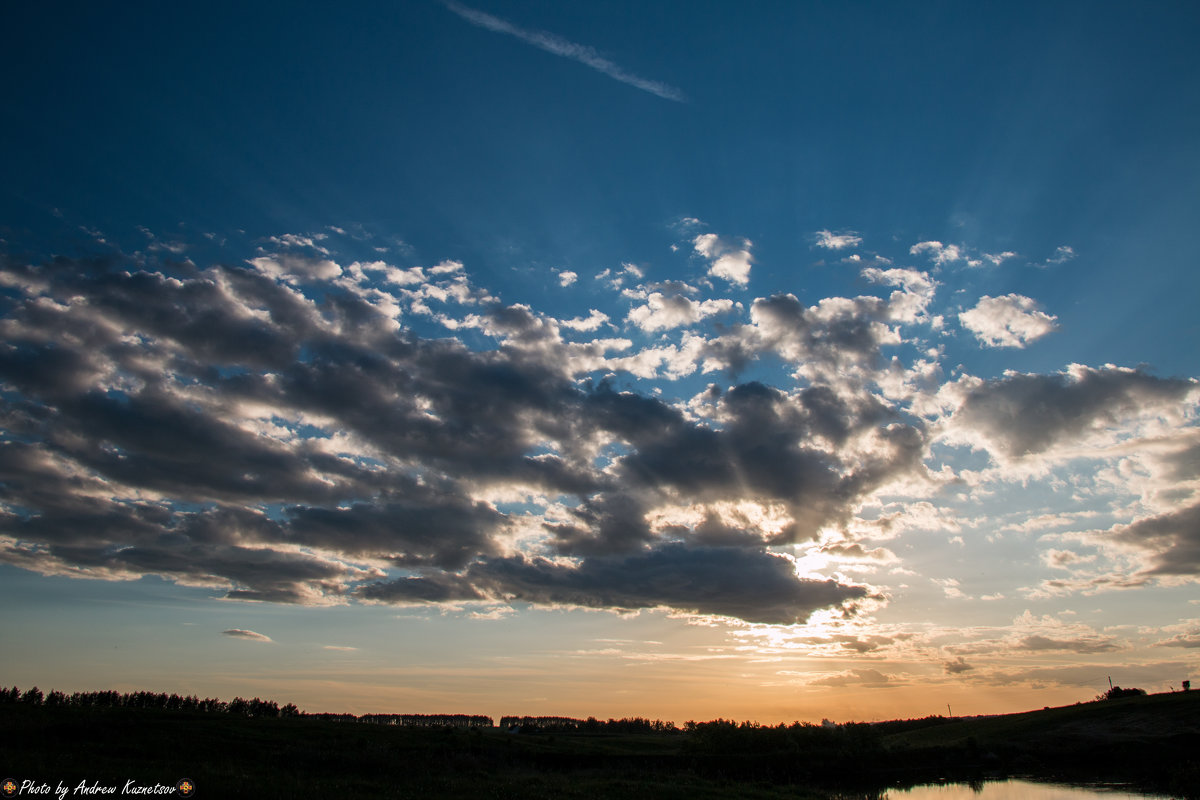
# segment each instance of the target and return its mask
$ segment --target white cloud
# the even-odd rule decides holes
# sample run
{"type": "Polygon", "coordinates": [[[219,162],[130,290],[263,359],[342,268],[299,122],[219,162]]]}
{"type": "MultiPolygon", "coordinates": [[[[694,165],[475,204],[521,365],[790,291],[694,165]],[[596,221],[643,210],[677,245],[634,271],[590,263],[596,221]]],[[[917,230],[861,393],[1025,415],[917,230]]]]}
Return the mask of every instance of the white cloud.
{"type": "Polygon", "coordinates": [[[1012,347],[1021,348],[1055,330],[1057,318],[1038,309],[1035,301],[1028,297],[1012,293],[999,297],[983,296],[974,308],[959,314],[959,319],[962,325],[976,335],[981,342],[990,347],[1012,347]]]}
{"type": "Polygon", "coordinates": [[[996,254],[984,253],[983,258],[994,265],[998,265],[1009,259],[1016,257],[1016,253],[1012,251],[1005,251],[996,254]]]}
{"type": "Polygon", "coordinates": [[[268,237],[268,241],[281,247],[294,248],[305,248],[314,250],[328,256],[329,250],[316,243],[328,238],[327,234],[319,233],[310,235],[286,234],[279,236],[268,237]]]}
{"type": "Polygon", "coordinates": [[[891,268],[886,270],[874,267],[869,267],[862,270],[862,277],[874,283],[901,287],[901,291],[894,292],[889,299],[888,318],[903,323],[913,323],[923,318],[928,306],[933,299],[938,285],[927,273],[912,269],[891,268]]]}
{"type": "Polygon", "coordinates": [[[222,631],[222,634],[233,638],[237,638],[260,642],[272,642],[271,638],[263,634],[249,630],[241,629],[230,629],[222,631]]]}
{"type": "Polygon", "coordinates": [[[262,273],[276,279],[291,282],[302,282],[328,280],[335,278],[341,274],[342,268],[332,260],[285,254],[249,258],[248,262],[262,273]]]}
{"type": "MultiPolygon", "coordinates": [[[[607,268],[594,276],[594,280],[600,281],[613,290],[621,290],[627,279],[640,280],[644,277],[644,271],[636,265],[629,263],[622,263],[619,271],[607,268]]],[[[627,294],[628,290],[622,293],[627,294]]]]}
{"type": "Polygon", "coordinates": [[[430,268],[430,272],[435,275],[461,274],[465,274],[465,268],[463,263],[459,261],[447,259],[430,268]]]}
{"type": "Polygon", "coordinates": [[[567,287],[575,283],[578,279],[578,275],[576,272],[568,270],[562,270],[558,274],[560,286],[567,287]]]}
{"type": "Polygon", "coordinates": [[[963,260],[965,256],[959,246],[951,244],[947,245],[939,241],[931,240],[915,244],[910,249],[910,254],[916,255],[926,251],[937,265],[963,260]]]}
{"type": "Polygon", "coordinates": [[[660,292],[652,292],[648,296],[644,305],[634,307],[628,314],[629,321],[643,330],[648,331],[663,330],[685,326],[697,322],[703,318],[731,310],[734,305],[730,299],[707,300],[700,302],[678,295],[665,295],[660,292]]]}
{"type": "Polygon", "coordinates": [[[1059,246],[1051,257],[1046,260],[1046,265],[1059,265],[1075,258],[1076,254],[1072,247],[1068,246],[1059,246]]]}
{"type": "Polygon", "coordinates": [[[820,230],[815,233],[815,245],[827,249],[840,250],[849,247],[855,247],[862,243],[862,238],[854,232],[850,232],[839,234],[835,234],[828,230],[820,230]]]}
{"type": "Polygon", "coordinates": [[[749,274],[753,260],[750,250],[753,243],[746,239],[741,239],[740,243],[721,238],[717,234],[710,233],[697,235],[693,240],[694,251],[710,261],[709,275],[721,278],[732,283],[744,286],[749,283],[749,274]]]}
{"type": "Polygon", "coordinates": [[[591,309],[587,318],[576,318],[569,320],[560,321],[559,324],[563,327],[578,331],[594,331],[599,329],[603,325],[609,321],[609,316],[595,309],[591,309]]]}

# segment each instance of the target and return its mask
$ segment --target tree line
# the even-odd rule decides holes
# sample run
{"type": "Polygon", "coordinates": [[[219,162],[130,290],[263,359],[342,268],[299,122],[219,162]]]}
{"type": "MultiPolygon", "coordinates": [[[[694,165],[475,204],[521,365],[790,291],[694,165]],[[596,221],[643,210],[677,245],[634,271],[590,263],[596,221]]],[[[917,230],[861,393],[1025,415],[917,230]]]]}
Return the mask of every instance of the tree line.
{"type": "Polygon", "coordinates": [[[351,721],[368,723],[394,725],[409,727],[459,727],[463,728],[480,727],[493,727],[493,721],[491,716],[458,714],[362,714],[351,721]]]}
{"type": "Polygon", "coordinates": [[[638,717],[602,720],[592,717],[586,719],[552,716],[503,716],[500,722],[500,728],[530,733],[535,732],[561,732],[576,731],[590,733],[669,733],[680,732],[673,722],[647,719],[638,717]]]}
{"type": "Polygon", "coordinates": [[[122,693],[110,690],[83,692],[75,692],[69,695],[57,690],[44,694],[36,685],[22,692],[16,685],[6,689],[0,686],[0,703],[17,703],[36,706],[88,708],[125,708],[154,709],[222,713],[246,717],[295,717],[304,715],[295,704],[289,703],[281,707],[275,702],[258,698],[248,699],[237,697],[228,702],[215,698],[200,698],[194,695],[183,696],[175,693],[170,694],[141,691],[122,693]]]}
{"type": "MultiPolygon", "coordinates": [[[[48,707],[153,709],[210,713],[252,718],[304,718],[328,721],[365,723],[427,728],[492,728],[495,724],[491,716],[459,714],[406,714],[372,713],[361,715],[342,713],[308,713],[289,703],[281,707],[275,701],[237,697],[228,702],[215,698],[201,698],[197,696],[139,691],[123,693],[111,690],[66,693],[55,690],[45,693],[36,686],[22,691],[16,686],[0,688],[0,704],[19,704],[48,707]]],[[[500,727],[525,733],[567,731],[622,733],[658,733],[679,731],[672,722],[635,718],[599,720],[594,717],[584,719],[550,716],[506,716],[501,718],[500,727]]]]}

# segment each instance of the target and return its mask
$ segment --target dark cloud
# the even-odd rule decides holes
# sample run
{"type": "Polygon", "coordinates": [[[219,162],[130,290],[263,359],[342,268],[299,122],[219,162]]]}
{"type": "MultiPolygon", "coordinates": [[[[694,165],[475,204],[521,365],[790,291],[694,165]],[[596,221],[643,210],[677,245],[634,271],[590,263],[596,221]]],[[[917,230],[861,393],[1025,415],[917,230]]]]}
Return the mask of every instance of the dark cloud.
{"type": "Polygon", "coordinates": [[[1176,647],[1192,649],[1200,648],[1200,630],[1195,630],[1189,633],[1183,633],[1162,641],[1155,643],[1159,646],[1176,647]]]}
{"type": "MultiPolygon", "coordinates": [[[[51,259],[32,266],[7,256],[2,265],[0,493],[6,560],[40,571],[116,578],[148,574],[224,589],[229,597],[279,602],[329,602],[360,594],[375,600],[455,601],[491,598],[603,608],[670,608],[773,622],[802,621],[816,608],[852,603],[869,595],[866,588],[796,578],[788,561],[763,547],[811,538],[824,526],[844,524],[861,498],[891,479],[920,469],[926,434],[867,394],[813,383],[792,394],[752,382],[712,396],[715,419],[699,420],[657,398],[576,382],[555,322],[522,306],[504,306],[469,285],[457,264],[405,272],[405,288],[389,296],[400,313],[430,314],[424,303],[458,300],[479,310],[457,322],[496,339],[495,349],[472,349],[454,338],[427,339],[400,325],[363,269],[345,271],[322,251],[319,256],[262,253],[246,265],[210,266],[110,254],[101,259],[51,259]],[[567,518],[546,523],[547,547],[505,559],[515,516],[480,499],[494,487],[564,498],[567,518]],[[768,533],[708,510],[697,525],[652,528],[648,515],[662,505],[746,500],[782,506],[794,521],[768,533]],[[385,582],[379,564],[419,573],[385,582]],[[583,560],[559,563],[538,553],[583,560]]],[[[789,295],[757,303],[758,324],[731,334],[725,353],[733,361],[775,347],[836,365],[876,360],[887,303],[866,298],[804,309],[789,295]]]]}
{"type": "Polygon", "coordinates": [[[626,430],[636,450],[619,460],[622,483],[710,500],[747,498],[788,503],[796,523],[779,537],[778,542],[812,538],[823,525],[844,522],[855,500],[895,476],[919,469],[925,446],[924,433],[905,425],[885,425],[896,418],[874,399],[844,400],[822,387],[802,390],[794,397],[758,382],[735,386],[719,400],[717,412],[725,426],[719,429],[683,422],[677,411],[660,410],[660,424],[646,427],[644,435],[626,430]],[[878,439],[871,453],[848,464],[829,443],[842,445],[850,434],[873,428],[878,439]]]}
{"type": "Polygon", "coordinates": [[[1078,437],[1094,427],[1116,423],[1119,419],[1152,408],[1180,404],[1197,386],[1192,380],[1157,378],[1139,370],[1075,367],[1067,374],[1013,374],[999,380],[984,382],[969,391],[955,415],[956,422],[966,429],[982,431],[1008,457],[1042,453],[1062,441],[1078,437]]]}
{"type": "Polygon", "coordinates": [[[1163,460],[1168,468],[1167,479],[1183,482],[1194,480],[1200,478],[1200,442],[1185,448],[1181,451],[1164,456],[1163,460]]]}
{"type": "Polygon", "coordinates": [[[665,607],[696,613],[733,617],[752,622],[787,624],[802,622],[816,609],[852,603],[870,596],[868,588],[796,577],[792,560],[763,551],[740,548],[689,547],[677,543],[627,556],[589,557],[574,565],[537,557],[518,556],[480,561],[459,576],[412,577],[365,587],[363,597],[391,602],[492,599],[547,605],[561,605],[632,610],[665,607]]]}
{"type": "Polygon", "coordinates": [[[1145,550],[1152,561],[1147,572],[1152,575],[1175,576],[1200,576],[1200,503],[1137,521],[1129,525],[1114,529],[1112,536],[1116,541],[1145,550]]]}
{"type": "Polygon", "coordinates": [[[493,537],[505,518],[489,506],[472,502],[456,493],[440,493],[415,483],[403,491],[396,491],[394,499],[380,498],[373,502],[360,502],[347,507],[327,508],[306,506],[287,508],[287,538],[301,544],[323,547],[335,542],[339,551],[350,555],[383,554],[399,565],[431,564],[448,569],[459,569],[477,556],[491,554],[494,549],[493,537]]]}
{"type": "Polygon", "coordinates": [[[813,681],[811,685],[839,687],[844,686],[878,686],[894,682],[892,677],[877,670],[871,669],[854,669],[841,674],[813,681]]]}
{"type": "Polygon", "coordinates": [[[852,370],[857,367],[873,367],[880,361],[882,344],[889,338],[885,324],[888,319],[889,304],[886,300],[874,297],[838,298],[807,308],[793,294],[780,294],[756,300],[751,307],[751,315],[763,337],[765,347],[777,351],[791,362],[808,362],[838,371],[852,370]]]}
{"type": "Polygon", "coordinates": [[[899,639],[912,638],[906,635],[898,637],[878,636],[867,636],[863,637],[844,635],[833,636],[833,640],[847,650],[859,653],[866,653],[875,651],[894,643],[899,639]]]}
{"type": "Polygon", "coordinates": [[[976,668],[967,662],[961,656],[954,660],[944,663],[944,672],[947,674],[962,674],[973,670],[976,668]]]}
{"type": "Polygon", "coordinates": [[[234,638],[238,638],[252,641],[263,642],[271,642],[272,640],[266,635],[249,630],[241,629],[229,629],[222,631],[222,634],[234,638]]]}
{"type": "Polygon", "coordinates": [[[1083,654],[1107,652],[1121,649],[1109,639],[1098,637],[1081,637],[1069,639],[1056,639],[1039,635],[1030,635],[1020,640],[1017,644],[1019,648],[1030,651],[1049,652],[1053,651],[1070,652],[1083,654]]]}

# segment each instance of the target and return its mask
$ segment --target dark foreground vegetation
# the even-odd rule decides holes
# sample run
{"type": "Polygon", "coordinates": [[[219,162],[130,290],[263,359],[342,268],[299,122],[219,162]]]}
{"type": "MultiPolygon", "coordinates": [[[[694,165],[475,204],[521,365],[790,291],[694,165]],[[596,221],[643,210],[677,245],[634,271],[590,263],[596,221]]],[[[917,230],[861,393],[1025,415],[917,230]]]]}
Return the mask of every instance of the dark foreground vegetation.
{"type": "Polygon", "coordinates": [[[34,780],[54,786],[102,785],[174,785],[181,777],[194,781],[197,797],[363,797],[582,798],[769,798],[869,800],[882,797],[887,788],[946,780],[968,781],[1014,776],[1081,781],[1120,781],[1186,798],[1200,798],[1200,692],[1123,696],[1022,714],[969,718],[934,717],[880,723],[761,725],[720,720],[679,726],[639,719],[613,720],[513,717],[496,729],[487,717],[460,715],[307,715],[292,706],[239,698],[230,702],[148,693],[93,692],[70,695],[0,689],[0,779],[34,780]]]}

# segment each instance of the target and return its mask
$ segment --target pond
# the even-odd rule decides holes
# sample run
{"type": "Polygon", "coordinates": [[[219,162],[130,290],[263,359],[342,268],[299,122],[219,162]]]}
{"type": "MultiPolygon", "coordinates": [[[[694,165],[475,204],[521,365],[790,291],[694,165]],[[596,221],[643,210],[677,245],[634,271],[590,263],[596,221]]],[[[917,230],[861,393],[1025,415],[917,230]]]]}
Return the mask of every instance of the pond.
{"type": "Polygon", "coordinates": [[[1165,798],[1169,796],[1140,793],[1127,788],[1102,786],[1088,787],[1010,779],[966,784],[925,785],[906,789],[889,789],[884,796],[888,800],[1146,800],[1150,798],[1165,798]]]}

